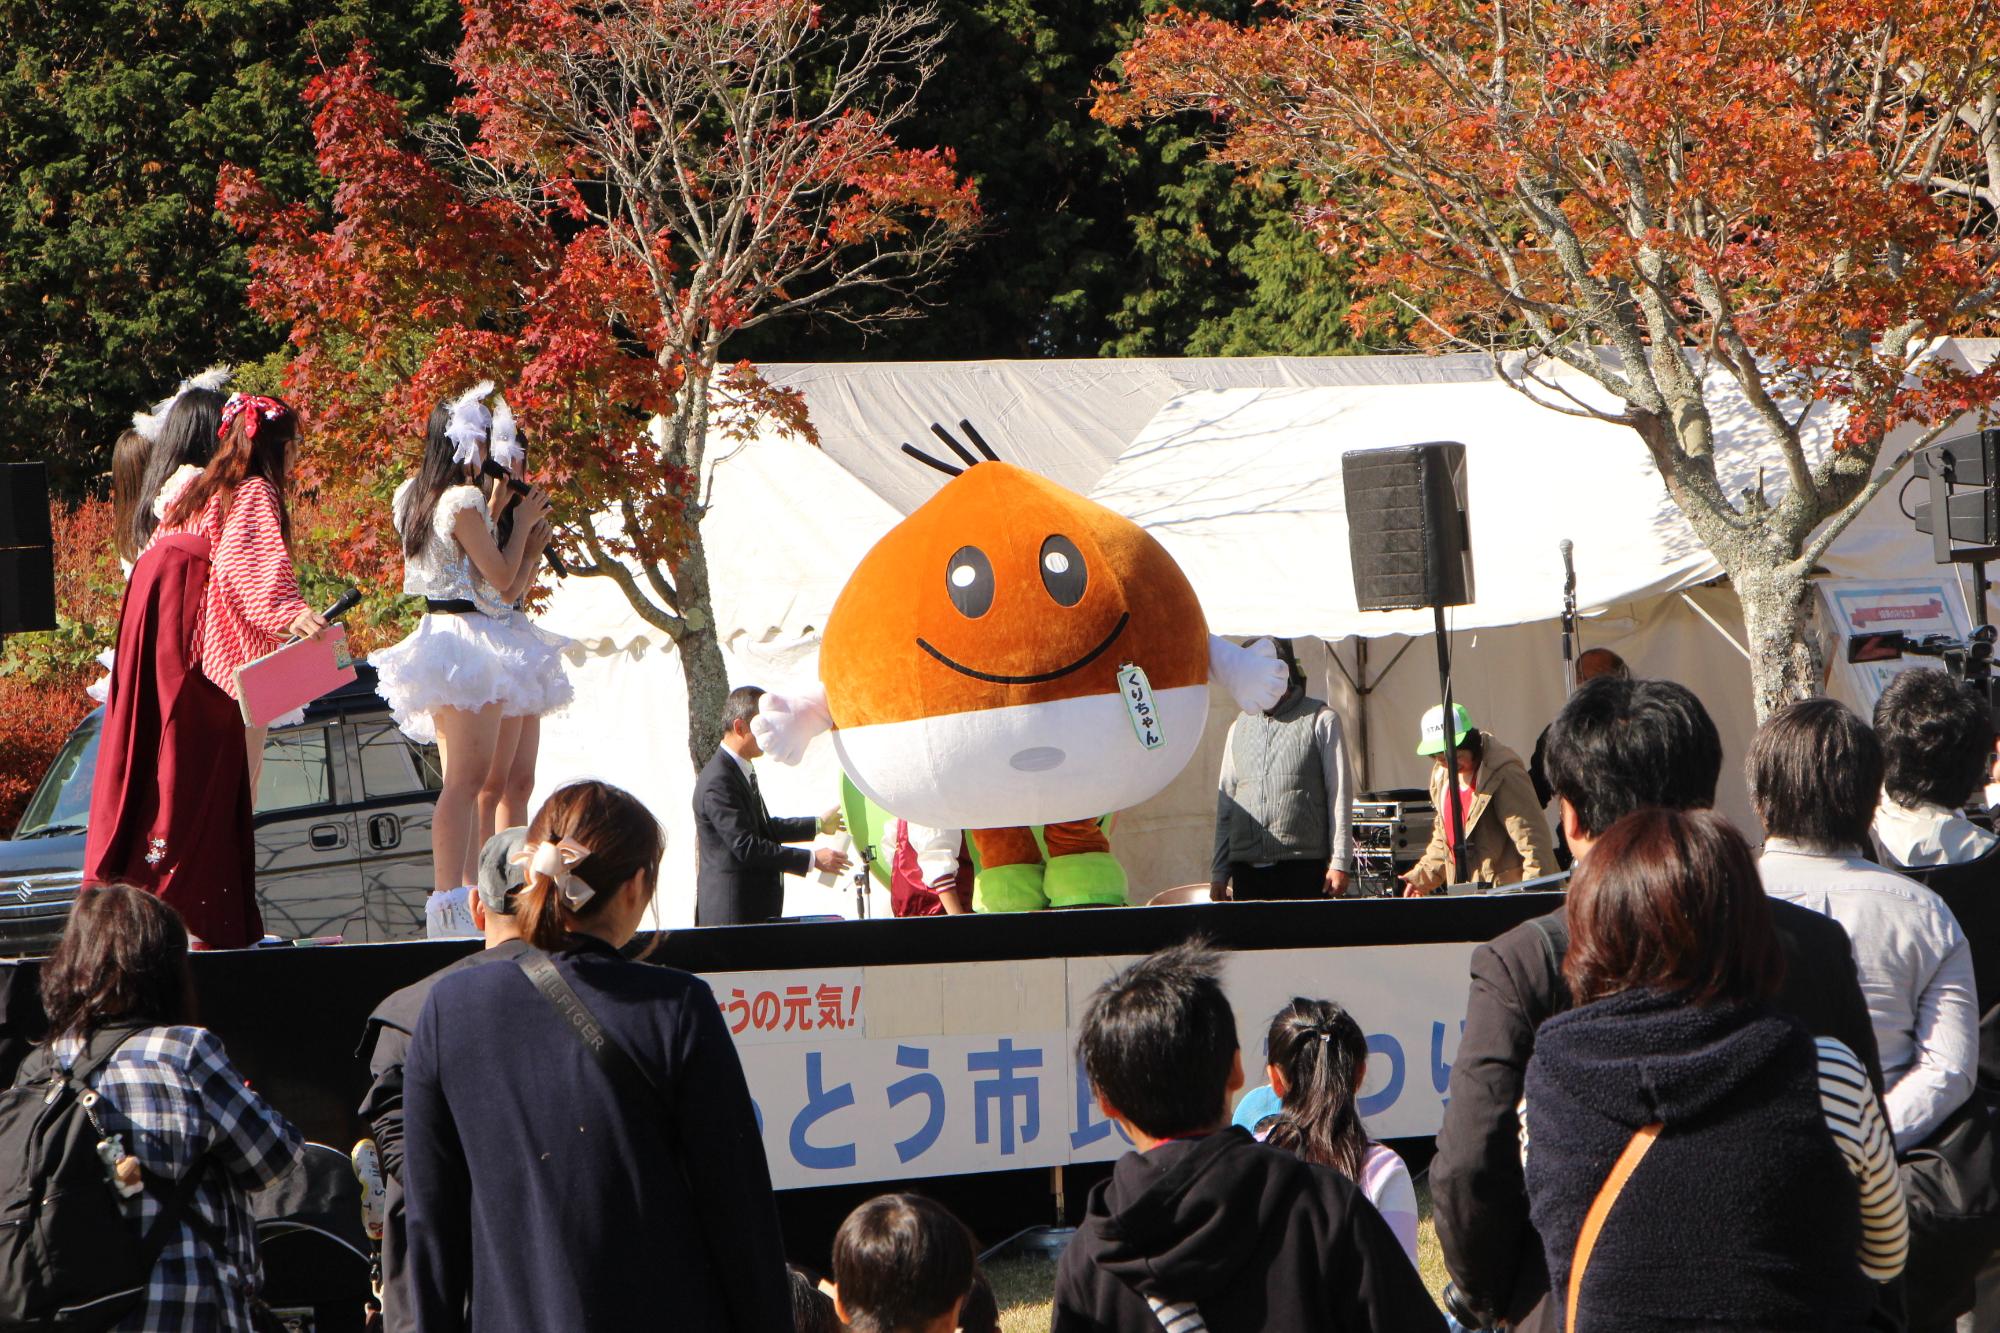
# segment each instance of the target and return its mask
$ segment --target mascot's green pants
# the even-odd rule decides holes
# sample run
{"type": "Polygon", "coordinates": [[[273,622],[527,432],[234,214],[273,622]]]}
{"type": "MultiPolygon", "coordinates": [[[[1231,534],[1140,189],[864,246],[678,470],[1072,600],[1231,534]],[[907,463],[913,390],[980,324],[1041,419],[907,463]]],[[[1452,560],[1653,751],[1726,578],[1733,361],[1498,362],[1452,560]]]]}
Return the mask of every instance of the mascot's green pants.
{"type": "Polygon", "coordinates": [[[1031,911],[1046,907],[1123,906],[1127,904],[1127,880],[1124,870],[1111,853],[1102,820],[1087,819],[1045,826],[1041,843],[1028,828],[972,830],[969,835],[979,862],[974,889],[974,910],[981,912],[1031,911]]]}

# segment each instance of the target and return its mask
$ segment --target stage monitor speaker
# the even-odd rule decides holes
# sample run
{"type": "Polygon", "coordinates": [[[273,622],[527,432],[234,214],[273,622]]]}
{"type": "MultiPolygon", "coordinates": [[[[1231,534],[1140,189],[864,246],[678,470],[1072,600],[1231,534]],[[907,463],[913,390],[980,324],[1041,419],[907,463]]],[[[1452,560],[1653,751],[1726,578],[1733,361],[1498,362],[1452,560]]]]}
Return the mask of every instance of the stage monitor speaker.
{"type": "Polygon", "coordinates": [[[1412,446],[1352,451],[1342,455],[1342,468],[1356,604],[1364,611],[1463,605],[1473,600],[1474,586],[1467,508],[1465,446],[1455,442],[1435,442],[1412,446]]]}
{"type": "Polygon", "coordinates": [[[52,545],[46,466],[40,462],[0,464],[0,548],[27,547],[46,547],[52,545]]]}
{"type": "Polygon", "coordinates": [[[48,546],[0,549],[0,636],[56,629],[53,550],[48,546]]]}

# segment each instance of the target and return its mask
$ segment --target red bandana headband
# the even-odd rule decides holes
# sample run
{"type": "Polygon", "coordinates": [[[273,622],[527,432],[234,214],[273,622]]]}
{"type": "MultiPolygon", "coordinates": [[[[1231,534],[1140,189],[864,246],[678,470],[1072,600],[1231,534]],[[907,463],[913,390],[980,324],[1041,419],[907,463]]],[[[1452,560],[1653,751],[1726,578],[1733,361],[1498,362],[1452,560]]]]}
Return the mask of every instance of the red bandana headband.
{"type": "Polygon", "coordinates": [[[290,414],[290,408],[280,400],[268,396],[240,393],[231,394],[223,407],[218,432],[218,439],[225,436],[235,418],[248,408],[253,414],[246,425],[246,435],[254,441],[259,419],[273,421],[290,414]]]}

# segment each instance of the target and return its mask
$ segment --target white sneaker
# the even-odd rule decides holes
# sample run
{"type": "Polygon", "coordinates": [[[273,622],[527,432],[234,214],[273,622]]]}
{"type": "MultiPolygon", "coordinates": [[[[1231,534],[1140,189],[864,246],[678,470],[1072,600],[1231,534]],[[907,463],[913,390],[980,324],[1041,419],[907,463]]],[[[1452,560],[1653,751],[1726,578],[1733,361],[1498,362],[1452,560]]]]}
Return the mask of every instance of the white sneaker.
{"type": "Polygon", "coordinates": [[[426,905],[426,936],[433,939],[479,937],[483,934],[473,922],[469,904],[473,889],[462,886],[456,889],[430,893],[426,905]]]}

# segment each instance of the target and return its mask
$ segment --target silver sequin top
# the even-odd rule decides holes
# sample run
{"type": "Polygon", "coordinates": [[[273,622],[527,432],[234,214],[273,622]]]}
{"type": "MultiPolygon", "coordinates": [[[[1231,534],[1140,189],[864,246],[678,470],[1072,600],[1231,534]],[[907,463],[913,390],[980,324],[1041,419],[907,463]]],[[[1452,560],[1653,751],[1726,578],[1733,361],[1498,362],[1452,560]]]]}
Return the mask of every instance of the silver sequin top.
{"type": "MultiPolygon", "coordinates": [[[[487,522],[486,501],[476,486],[462,485],[446,489],[436,502],[423,548],[415,557],[406,557],[403,593],[435,600],[468,600],[485,607],[496,600],[489,591],[481,597],[482,583],[478,580],[470,560],[453,532],[460,511],[472,508],[487,522]]],[[[394,504],[400,536],[404,501],[415,482],[415,478],[405,481],[395,494],[394,504]]]]}

